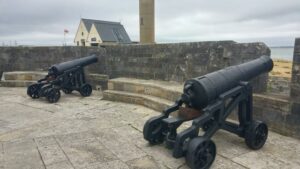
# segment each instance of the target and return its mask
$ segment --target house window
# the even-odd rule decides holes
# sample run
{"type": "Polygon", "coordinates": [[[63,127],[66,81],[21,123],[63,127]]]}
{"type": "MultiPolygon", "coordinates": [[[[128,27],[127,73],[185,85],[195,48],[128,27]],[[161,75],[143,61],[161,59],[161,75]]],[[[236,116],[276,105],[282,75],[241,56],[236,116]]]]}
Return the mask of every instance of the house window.
{"type": "Polygon", "coordinates": [[[113,30],[114,34],[119,42],[123,42],[124,41],[124,37],[122,35],[119,31],[118,29],[114,28],[113,30]]]}
{"type": "Polygon", "coordinates": [[[140,19],[140,25],[144,25],[143,18],[142,16],[140,19]]]}
{"type": "Polygon", "coordinates": [[[92,38],[91,37],[91,41],[96,41],[96,37],[92,38]]]}
{"type": "Polygon", "coordinates": [[[79,46],[79,41],[77,41],[77,46],[79,46]]]}
{"type": "Polygon", "coordinates": [[[85,46],[85,40],[83,39],[81,39],[81,42],[82,46],[85,46]]]}
{"type": "Polygon", "coordinates": [[[82,36],[84,36],[84,32],[82,32],[82,36]]]}

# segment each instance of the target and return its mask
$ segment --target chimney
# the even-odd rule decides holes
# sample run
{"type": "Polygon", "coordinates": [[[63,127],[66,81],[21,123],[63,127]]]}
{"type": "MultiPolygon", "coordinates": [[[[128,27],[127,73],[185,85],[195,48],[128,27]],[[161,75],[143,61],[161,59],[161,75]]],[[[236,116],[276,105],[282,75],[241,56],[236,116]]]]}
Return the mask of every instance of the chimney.
{"type": "Polygon", "coordinates": [[[155,1],[153,0],[140,0],[139,2],[140,20],[140,43],[155,43],[155,5],[155,1]]]}

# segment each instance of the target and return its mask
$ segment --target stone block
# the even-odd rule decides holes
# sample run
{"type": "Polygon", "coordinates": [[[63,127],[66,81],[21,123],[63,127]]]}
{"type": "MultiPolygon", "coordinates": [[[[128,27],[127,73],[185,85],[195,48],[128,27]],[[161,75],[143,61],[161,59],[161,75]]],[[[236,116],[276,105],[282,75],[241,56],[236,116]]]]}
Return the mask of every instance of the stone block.
{"type": "Polygon", "coordinates": [[[37,81],[26,81],[10,80],[3,80],[5,81],[0,81],[0,86],[5,87],[27,87],[32,84],[36,82],[37,81]]]}
{"type": "Polygon", "coordinates": [[[59,145],[55,144],[57,145],[40,146],[38,148],[41,155],[43,161],[46,166],[48,166],[56,163],[63,162],[68,160],[64,153],[61,149],[59,145]]]}
{"type": "Polygon", "coordinates": [[[145,152],[144,152],[133,144],[128,141],[129,140],[121,139],[118,133],[113,131],[110,129],[106,130],[103,130],[99,132],[98,133],[98,138],[101,143],[117,156],[120,160],[125,161],[123,162],[129,161],[146,156],[145,152]]]}
{"type": "Polygon", "coordinates": [[[126,165],[127,164],[119,160],[114,160],[116,161],[112,161],[103,163],[94,163],[86,167],[86,169],[128,169],[130,168],[126,165]]]}
{"type": "Polygon", "coordinates": [[[294,101],[300,102],[300,38],[296,38],[295,42],[293,62],[292,79],[291,92],[291,96],[294,98],[292,99],[297,99],[294,101]]]}
{"type": "Polygon", "coordinates": [[[127,162],[128,166],[130,166],[130,168],[139,169],[157,169],[159,168],[159,164],[157,164],[153,158],[149,156],[146,156],[144,157],[130,161],[127,162]]]}
{"type": "Polygon", "coordinates": [[[84,132],[80,133],[75,133],[64,135],[58,136],[57,138],[64,152],[67,154],[70,161],[74,166],[76,168],[86,168],[95,163],[103,163],[117,159],[112,152],[107,149],[103,145],[96,137],[95,135],[89,132],[84,132]]]}
{"type": "Polygon", "coordinates": [[[108,87],[107,82],[108,84],[109,77],[108,75],[100,74],[90,73],[92,74],[87,74],[87,82],[91,84],[95,90],[99,84],[99,87],[100,85],[102,90],[106,90],[108,87]]]}
{"type": "Polygon", "coordinates": [[[39,154],[39,152],[36,145],[32,139],[27,139],[29,140],[15,141],[11,142],[7,142],[3,145],[5,157],[4,155],[4,168],[7,169],[13,169],[20,168],[29,169],[33,168],[38,169],[44,169],[44,166],[39,154]]]}
{"type": "Polygon", "coordinates": [[[265,94],[254,94],[253,97],[253,105],[256,107],[266,108],[271,111],[281,112],[282,115],[286,115],[290,113],[290,109],[291,105],[290,101],[286,98],[280,98],[273,96],[275,95],[265,94]]]}
{"type": "Polygon", "coordinates": [[[123,102],[128,103],[137,104],[142,105],[160,112],[173,104],[173,102],[163,99],[157,97],[149,96],[141,94],[136,94],[128,92],[116,91],[112,91],[108,90],[103,92],[103,99],[106,100],[123,102]]]}
{"type": "Polygon", "coordinates": [[[292,83],[291,86],[291,96],[293,100],[294,101],[299,102],[300,100],[300,85],[298,84],[292,83]]]}
{"type": "Polygon", "coordinates": [[[64,162],[55,163],[47,166],[47,169],[74,169],[70,162],[66,161],[62,161],[64,162]]]}
{"type": "Polygon", "coordinates": [[[250,152],[248,153],[247,153],[238,157],[234,158],[233,161],[240,164],[245,167],[250,168],[288,168],[292,167],[287,162],[279,160],[276,160],[269,156],[260,152],[250,152]],[[260,157],[264,157],[265,158],[260,158],[260,157]]]}
{"type": "MultiPolygon", "coordinates": [[[[293,102],[292,106],[292,110],[291,111],[293,115],[295,115],[300,116],[300,102],[293,102]]],[[[298,124],[300,124],[300,119],[299,122],[298,124]]]]}
{"type": "Polygon", "coordinates": [[[3,146],[2,142],[0,142],[0,169],[4,169],[4,153],[3,146]]]}

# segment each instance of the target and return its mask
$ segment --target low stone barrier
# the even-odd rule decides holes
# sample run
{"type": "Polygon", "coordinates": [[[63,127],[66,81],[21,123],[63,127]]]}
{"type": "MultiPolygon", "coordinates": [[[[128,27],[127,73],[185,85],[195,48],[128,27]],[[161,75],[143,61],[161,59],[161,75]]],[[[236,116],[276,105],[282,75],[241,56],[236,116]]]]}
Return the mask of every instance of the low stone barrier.
{"type": "MultiPolygon", "coordinates": [[[[40,79],[44,78],[47,74],[47,72],[31,71],[15,71],[13,72],[3,72],[0,83],[0,86],[7,87],[27,87],[40,79]]],[[[90,73],[92,74],[88,74],[86,78],[88,82],[92,85],[94,89],[99,89],[100,87],[102,91],[103,90],[107,89],[107,84],[109,77],[108,75],[100,74],[96,74],[90,73]]]]}
{"type": "Polygon", "coordinates": [[[291,78],[287,77],[271,76],[269,76],[268,85],[267,91],[270,93],[274,93],[282,95],[284,95],[288,96],[290,93],[291,82],[291,78]]]}

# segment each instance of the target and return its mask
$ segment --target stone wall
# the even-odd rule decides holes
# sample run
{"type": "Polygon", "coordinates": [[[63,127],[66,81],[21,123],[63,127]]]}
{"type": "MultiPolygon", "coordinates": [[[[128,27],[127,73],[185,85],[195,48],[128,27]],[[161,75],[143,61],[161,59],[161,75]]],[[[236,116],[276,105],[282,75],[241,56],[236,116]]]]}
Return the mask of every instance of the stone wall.
{"type": "MultiPolygon", "coordinates": [[[[102,46],[104,47],[0,47],[0,74],[4,71],[45,71],[53,64],[85,56],[92,54],[96,54],[99,58],[99,62],[88,67],[86,72],[91,73],[107,74],[110,78],[121,77],[132,77],[136,78],[174,81],[183,82],[190,78],[200,76],[213,71],[221,69],[228,66],[248,61],[264,55],[270,55],[270,51],[268,47],[261,43],[238,43],[231,41],[219,41],[215,42],[202,42],[188,43],[166,44],[134,45],[102,46]]],[[[259,92],[266,91],[267,81],[267,73],[254,80],[254,84],[255,91],[259,92]]]]}
{"type": "MultiPolygon", "coordinates": [[[[279,93],[274,94],[258,95],[254,101],[254,115],[258,118],[268,122],[271,128],[276,131],[286,135],[295,137],[300,139],[300,38],[296,38],[295,42],[294,51],[293,66],[292,75],[292,79],[290,87],[290,95],[283,96],[277,95],[279,93]]],[[[280,84],[277,86],[280,87],[280,84]]]]}
{"type": "MultiPolygon", "coordinates": [[[[228,66],[237,64],[248,61],[263,55],[270,55],[270,51],[268,47],[261,43],[254,43],[242,44],[231,41],[222,41],[218,42],[209,42],[189,43],[167,44],[140,45],[128,46],[106,46],[105,48],[108,56],[107,65],[107,72],[112,78],[119,77],[129,77],[147,79],[156,79],[160,80],[184,82],[187,79],[200,76],[223,68],[228,66]]],[[[267,81],[266,74],[255,80],[255,91],[265,91],[267,81]]]]}
{"type": "Polygon", "coordinates": [[[297,38],[295,41],[294,51],[293,64],[292,77],[291,92],[291,96],[294,98],[300,99],[300,38],[297,38]]]}
{"type": "MultiPolygon", "coordinates": [[[[78,58],[92,54],[99,56],[99,60],[106,60],[101,57],[105,56],[105,50],[101,48],[96,48],[74,47],[0,47],[0,76],[5,71],[46,71],[51,65],[65,61],[68,61],[73,59],[78,58]]],[[[103,72],[105,63],[99,62],[88,67],[88,72],[103,72]]]]}
{"type": "Polygon", "coordinates": [[[290,87],[291,79],[290,77],[286,77],[274,76],[270,75],[272,76],[269,76],[267,91],[268,93],[272,93],[279,94],[285,96],[289,96],[290,94],[291,85],[290,87]]]}
{"type": "Polygon", "coordinates": [[[297,131],[297,135],[298,135],[300,139],[300,38],[296,38],[295,43],[294,49],[293,66],[292,74],[291,91],[291,96],[290,101],[292,104],[291,109],[291,113],[287,118],[289,121],[289,123],[293,129],[297,131]]]}

